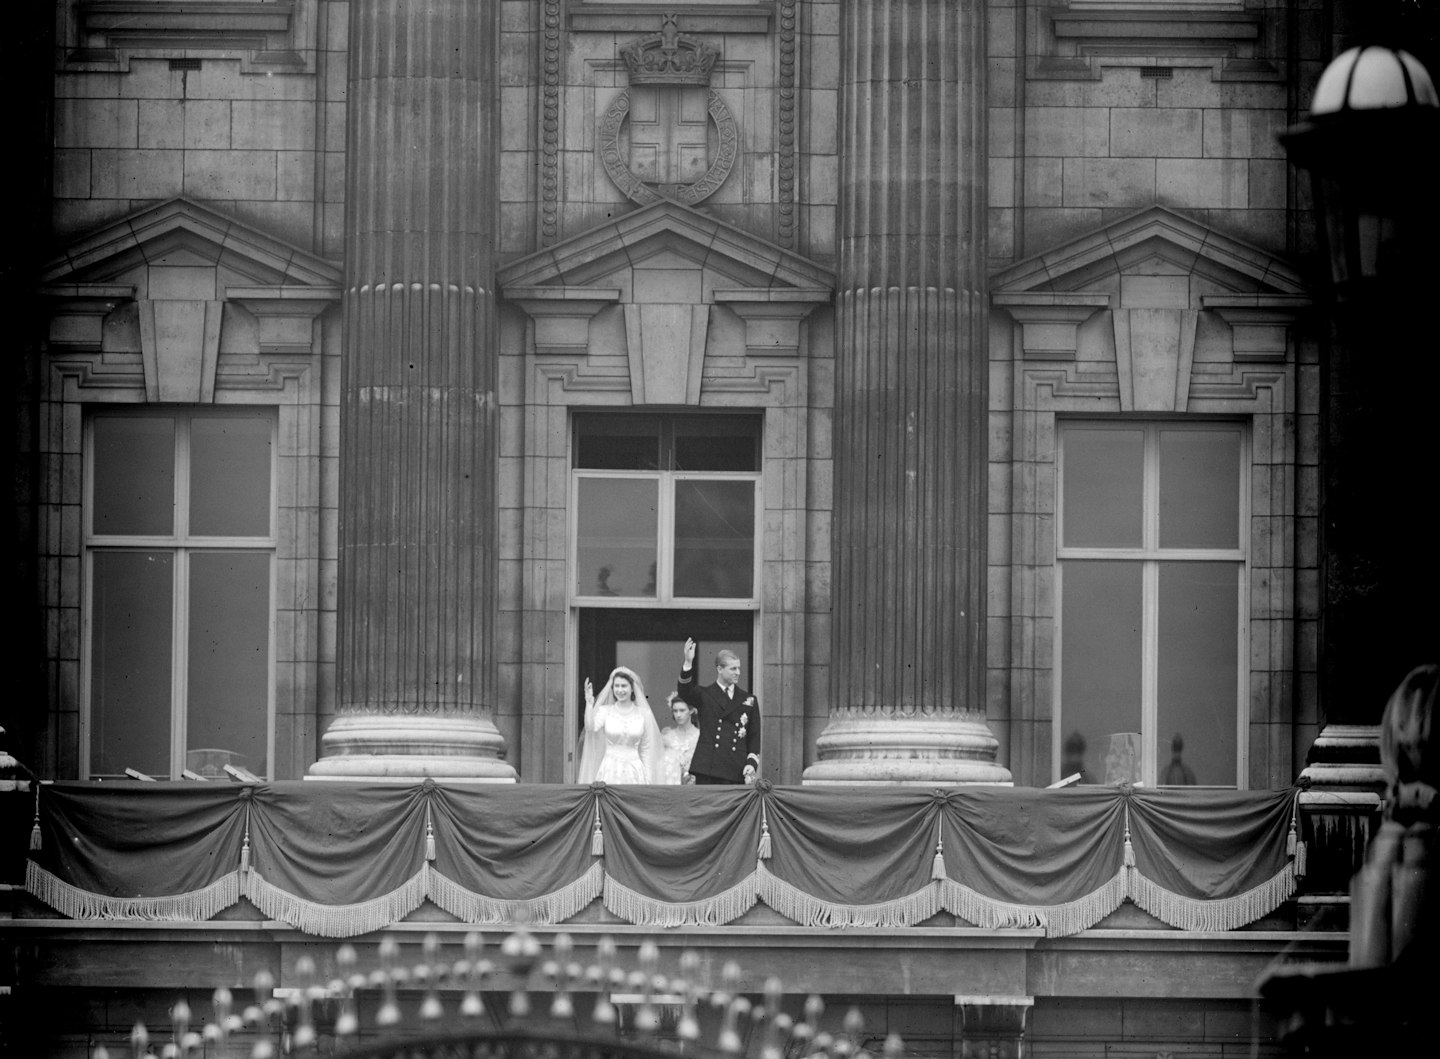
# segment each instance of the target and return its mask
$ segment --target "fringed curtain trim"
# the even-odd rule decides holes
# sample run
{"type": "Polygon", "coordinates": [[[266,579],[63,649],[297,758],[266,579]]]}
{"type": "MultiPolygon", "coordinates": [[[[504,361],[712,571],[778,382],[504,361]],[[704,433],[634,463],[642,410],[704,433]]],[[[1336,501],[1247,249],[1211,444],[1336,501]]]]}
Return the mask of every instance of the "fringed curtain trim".
{"type": "Polygon", "coordinates": [[[572,918],[601,896],[605,882],[603,864],[597,861],[578,879],[555,891],[535,898],[515,900],[490,897],[466,888],[427,866],[426,871],[428,896],[437,906],[466,923],[488,925],[515,922],[523,915],[528,922],[539,924],[556,924],[572,918]]]}
{"type": "Polygon", "coordinates": [[[724,925],[738,918],[755,905],[757,899],[756,872],[747,876],[734,886],[710,898],[688,902],[665,902],[642,894],[618,882],[615,878],[607,876],[604,880],[604,904],[609,911],[632,924],[665,927],[724,925]]]}
{"type": "Polygon", "coordinates": [[[306,933],[331,938],[349,937],[379,930],[399,921],[419,907],[425,901],[428,879],[423,870],[392,892],[365,902],[333,905],[314,902],[289,893],[267,882],[258,870],[252,869],[247,876],[244,895],[271,919],[284,922],[306,933]]]}
{"type": "Polygon", "coordinates": [[[932,917],[940,910],[936,885],[931,883],[915,893],[883,902],[867,904],[845,904],[827,901],[814,897],[772,874],[760,862],[756,871],[757,896],[770,908],[801,925],[836,928],[855,927],[895,927],[912,926],[932,917]]]}
{"type": "Polygon", "coordinates": [[[1228,898],[1200,899],[1179,895],[1165,889],[1129,868],[1128,895],[1137,906],[1168,925],[1189,931],[1228,931],[1237,929],[1269,914],[1295,894],[1296,884],[1293,864],[1288,863],[1276,875],[1248,891],[1228,898]]]}
{"type": "Polygon", "coordinates": [[[1126,881],[1122,871],[1092,893],[1069,902],[1046,906],[1035,906],[999,901],[985,896],[949,878],[939,883],[940,903],[945,910],[979,927],[990,929],[1042,927],[1048,937],[1060,937],[1077,933],[1092,926],[1120,907],[1126,896],[1126,881]]]}
{"type": "Polygon", "coordinates": [[[240,872],[231,872],[202,889],[174,895],[129,898],[113,897],[80,889],[60,879],[31,860],[27,864],[26,889],[34,896],[67,917],[74,919],[118,919],[187,922],[207,921],[237,902],[241,895],[240,872]]]}
{"type": "MultiPolygon", "coordinates": [[[[818,881],[845,877],[848,840],[870,850],[885,848],[886,828],[930,807],[924,796],[896,810],[894,793],[885,794],[891,815],[858,836],[843,812],[807,791],[767,791],[759,818],[760,847],[753,827],[733,830],[737,838],[705,847],[727,889],[680,903],[653,898],[637,889],[656,851],[623,827],[609,829],[610,858],[589,859],[590,807],[566,787],[538,787],[524,796],[543,808],[524,817],[540,850],[515,840],[483,856],[506,858],[515,877],[510,892],[559,887],[533,897],[498,898],[472,890],[439,872],[404,835],[422,824],[430,831],[439,817],[403,814],[413,791],[325,788],[323,798],[391,825],[393,862],[382,866],[389,893],[348,905],[324,902],[345,888],[332,877],[311,877],[269,835],[275,821],[256,831],[263,812],[303,832],[315,786],[270,785],[246,807],[243,825],[214,790],[97,790],[95,785],[63,784],[47,789],[40,813],[51,833],[84,836],[86,842],[46,842],[27,862],[26,888],[38,899],[70,918],[205,922],[246,896],[269,918],[322,937],[345,937],[385,928],[417,910],[427,899],[465,923],[565,923],[599,899],[611,913],[630,923],[655,927],[724,925],[741,917],[759,901],[800,926],[837,928],[915,926],[944,910],[983,929],[1040,928],[1055,938],[1092,928],[1127,899],[1167,924],[1183,930],[1232,931],[1271,913],[1296,894],[1304,843],[1286,849],[1295,801],[1289,792],[1125,795],[1124,824],[1137,850],[1124,857],[1111,824],[1085,831],[1089,821],[1121,821],[1103,792],[1026,794],[1050,818],[1052,839],[1041,854],[1050,874],[1016,877],[1014,890],[1029,902],[986,896],[963,882],[994,841],[976,833],[968,846],[936,840],[868,862],[880,885],[912,891],[889,901],[872,899],[891,890],[858,883],[831,887],[818,881]],[[1228,896],[1184,896],[1141,874],[1142,869],[1167,880],[1186,875],[1164,835],[1182,828],[1236,879],[1249,890],[1228,896]],[[153,803],[154,850],[113,842],[114,820],[134,818],[153,803]],[[794,831],[770,830],[787,798],[787,813],[828,836],[796,858],[794,831]],[[199,869],[240,867],[190,892],[154,895],[174,879],[202,880],[199,869]],[[1238,819],[1254,837],[1236,844],[1229,826],[1238,819]],[[1143,822],[1128,814],[1132,797],[1148,811],[1143,822]],[[766,836],[773,836],[773,859],[763,858],[766,836]],[[265,878],[261,866],[284,881],[285,889],[265,878]]],[[[503,821],[511,793],[449,792],[470,819],[503,821]]],[[[670,812],[649,792],[637,792],[625,808],[646,825],[636,834],[662,833],[670,812]]],[[[483,857],[460,843],[445,849],[471,881],[484,880],[483,857]]],[[[1003,811],[1003,794],[978,792],[967,796],[1003,811]]],[[[967,794],[949,794],[945,811],[964,815],[967,794]]],[[[360,884],[375,882],[358,869],[358,852],[346,864],[360,884]]],[[[333,841],[318,830],[296,839],[313,843],[333,841]]],[[[707,808],[692,791],[692,814],[707,808]]],[[[618,788],[606,797],[632,797],[618,788]]]]}

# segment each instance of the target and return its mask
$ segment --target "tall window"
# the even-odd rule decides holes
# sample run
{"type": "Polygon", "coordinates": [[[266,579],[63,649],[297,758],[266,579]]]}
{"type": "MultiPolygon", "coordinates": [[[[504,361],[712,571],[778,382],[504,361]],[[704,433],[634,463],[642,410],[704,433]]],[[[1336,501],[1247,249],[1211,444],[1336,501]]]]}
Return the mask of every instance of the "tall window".
{"type": "Polygon", "coordinates": [[[1059,422],[1057,426],[1060,447],[1058,553],[1060,775],[1082,772],[1082,782],[1142,781],[1151,785],[1237,785],[1240,768],[1246,584],[1246,437],[1239,423],[1120,422],[1059,422]]]}
{"type": "Polygon", "coordinates": [[[92,777],[123,777],[127,768],[157,777],[179,778],[183,770],[223,777],[223,765],[234,764],[262,776],[268,771],[270,741],[272,588],[275,547],[273,482],[275,417],[270,411],[168,410],[95,413],[88,422],[85,526],[88,774],[92,777]]]}
{"type": "Polygon", "coordinates": [[[657,603],[726,600],[753,603],[756,593],[756,521],[759,481],[758,421],[749,417],[717,416],[667,417],[583,417],[576,424],[574,599],[592,606],[647,600],[657,603]]]}
{"type": "Polygon", "coordinates": [[[570,588],[577,640],[576,703],[585,677],[601,683],[616,664],[630,666],[646,683],[658,725],[673,724],[663,700],[678,675],[681,645],[687,637],[697,640],[700,673],[707,683],[713,676],[710,661],[722,647],[740,656],[746,686],[752,686],[754,612],[758,607],[758,513],[760,509],[761,432],[759,416],[700,414],[681,415],[627,414],[577,416],[574,424],[573,517],[570,588]]]}

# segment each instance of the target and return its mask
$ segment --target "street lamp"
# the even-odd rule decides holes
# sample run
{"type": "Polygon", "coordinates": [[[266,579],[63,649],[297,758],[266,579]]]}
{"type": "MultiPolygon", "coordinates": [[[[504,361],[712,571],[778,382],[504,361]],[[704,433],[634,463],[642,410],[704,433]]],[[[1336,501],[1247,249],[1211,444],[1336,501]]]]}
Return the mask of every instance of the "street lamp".
{"type": "Polygon", "coordinates": [[[1321,73],[1307,118],[1280,136],[1293,164],[1311,174],[1320,245],[1330,263],[1326,283],[1332,328],[1321,362],[1319,695],[1326,725],[1375,726],[1387,694],[1414,665],[1434,660],[1440,641],[1440,563],[1430,511],[1440,473],[1434,421],[1439,377],[1434,305],[1440,282],[1440,203],[1431,153],[1440,141],[1440,96],[1422,63],[1395,47],[1365,46],[1343,52],[1321,73]]]}
{"type": "Polygon", "coordinates": [[[1422,64],[1405,51],[1368,45],[1347,50],[1328,66],[1317,83],[1308,119],[1280,136],[1292,162],[1310,172],[1335,298],[1343,303],[1370,297],[1394,298],[1433,270],[1435,224],[1435,170],[1430,157],[1440,131],[1440,104],[1434,83],[1422,64]]]}
{"type": "MultiPolygon", "coordinates": [[[[1309,116],[1280,137],[1293,164],[1311,174],[1320,246],[1328,261],[1327,291],[1331,326],[1320,363],[1320,572],[1319,695],[1325,723],[1302,779],[1360,786],[1371,771],[1387,802],[1380,837],[1352,886],[1350,967],[1277,967],[1261,981],[1260,993],[1283,1019],[1292,1054],[1321,1059],[1367,1053],[1386,1046],[1396,1055],[1432,1045],[1438,1019],[1426,985],[1435,947],[1435,885],[1411,843],[1423,854],[1436,846],[1434,815],[1403,812],[1395,781],[1413,759],[1433,762],[1434,665],[1440,646],[1440,554],[1431,510],[1440,480],[1440,448],[1435,422],[1440,360],[1435,324],[1440,226],[1431,154],[1440,138],[1440,100],[1424,65],[1403,50],[1371,46],[1346,50],[1327,67],[1316,86],[1309,116]],[[1405,692],[1424,678],[1424,711],[1417,711],[1405,692]],[[1397,689],[1382,720],[1380,711],[1391,688],[1397,689]],[[1363,746],[1374,759],[1357,760],[1363,746]]],[[[1324,792],[1333,802],[1348,797],[1340,790],[1324,792]]]]}

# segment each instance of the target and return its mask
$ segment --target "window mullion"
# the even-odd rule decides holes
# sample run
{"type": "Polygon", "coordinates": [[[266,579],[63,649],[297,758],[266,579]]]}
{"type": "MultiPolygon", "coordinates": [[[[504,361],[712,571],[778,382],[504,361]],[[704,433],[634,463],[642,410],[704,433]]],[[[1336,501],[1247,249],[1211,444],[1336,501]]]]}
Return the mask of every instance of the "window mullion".
{"type": "Polygon", "coordinates": [[[179,779],[184,766],[187,737],[188,708],[187,699],[189,624],[188,620],[189,598],[189,550],[178,547],[175,552],[175,582],[173,590],[172,619],[172,680],[171,757],[170,779],[179,779]]]}
{"type": "Polygon", "coordinates": [[[1158,587],[1159,583],[1159,562],[1147,559],[1142,568],[1142,657],[1141,678],[1142,696],[1141,709],[1142,761],[1141,778],[1149,786],[1154,786],[1157,778],[1156,757],[1160,743],[1157,732],[1158,717],[1159,611],[1158,587]]]}
{"type": "Polygon", "coordinates": [[[187,737],[188,717],[189,553],[185,546],[189,539],[190,525],[191,457],[191,416],[183,414],[176,416],[175,506],[173,527],[176,539],[172,655],[171,779],[179,779],[183,768],[187,737]]]}
{"type": "Polygon", "coordinates": [[[190,417],[186,415],[177,415],[176,420],[177,428],[176,432],[175,505],[173,528],[177,542],[182,544],[189,539],[190,483],[190,417]]]}
{"type": "Polygon", "coordinates": [[[660,471],[657,504],[657,562],[656,585],[658,601],[664,603],[674,602],[673,569],[674,565],[675,503],[674,495],[676,475],[673,470],[660,471]]]}
{"type": "Polygon", "coordinates": [[[1149,424],[1145,430],[1142,501],[1143,547],[1148,557],[1143,563],[1142,584],[1142,701],[1141,706],[1142,752],[1142,780],[1152,787],[1157,779],[1156,758],[1160,741],[1156,730],[1158,722],[1159,608],[1160,470],[1160,430],[1158,424],[1149,424]]]}

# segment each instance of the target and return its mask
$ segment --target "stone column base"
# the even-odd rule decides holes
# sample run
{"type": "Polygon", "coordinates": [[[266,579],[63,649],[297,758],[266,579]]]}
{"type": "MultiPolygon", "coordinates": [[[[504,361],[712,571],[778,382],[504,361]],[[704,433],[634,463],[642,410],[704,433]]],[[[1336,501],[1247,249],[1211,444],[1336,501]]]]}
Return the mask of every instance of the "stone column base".
{"type": "Polygon", "coordinates": [[[834,718],[816,741],[820,761],[803,771],[802,784],[828,784],[950,785],[965,784],[1013,784],[1010,772],[994,762],[998,743],[979,714],[957,714],[945,716],[905,717],[880,715],[855,718],[834,718]]]}
{"type": "Polygon", "coordinates": [[[516,782],[516,770],[501,759],[506,744],[491,720],[471,715],[359,715],[338,716],[322,737],[323,757],[309,768],[306,779],[395,782],[419,782],[426,778],[456,782],[516,782]]]}

